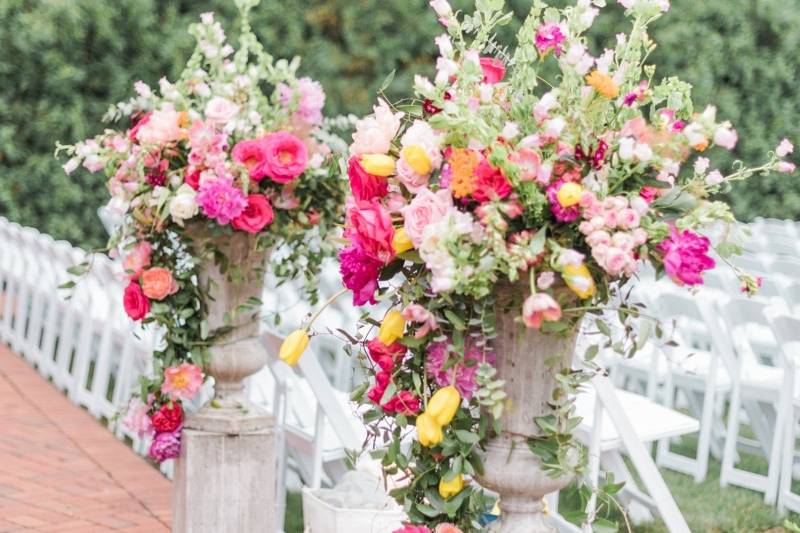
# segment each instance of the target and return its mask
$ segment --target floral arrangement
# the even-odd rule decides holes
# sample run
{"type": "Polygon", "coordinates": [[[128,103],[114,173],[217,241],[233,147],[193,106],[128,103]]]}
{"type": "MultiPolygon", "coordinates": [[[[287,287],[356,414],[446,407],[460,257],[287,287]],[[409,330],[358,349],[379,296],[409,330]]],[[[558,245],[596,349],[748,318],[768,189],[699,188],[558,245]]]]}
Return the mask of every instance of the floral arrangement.
{"type": "MultiPolygon", "coordinates": [[[[209,347],[218,331],[210,331],[206,316],[209,290],[198,281],[198,264],[212,260],[231,281],[238,280],[240,265],[232,264],[211,238],[200,241],[198,235],[225,238],[240,233],[248,234],[257,250],[278,249],[281,256],[268,265],[279,279],[306,278],[308,292],[315,298],[315,278],[321,261],[336,250],[324,237],[341,216],[345,182],[328,170],[334,136],[325,129],[322,111],[326,96],[320,84],[308,78],[295,76],[299,62],[274,61],[256,39],[248,24],[248,12],[258,0],[236,0],[242,17],[238,51],[227,43],[224,30],[209,12],[189,29],[198,44],[179,80],[173,83],[161,78],[157,92],[141,82],[135,83],[136,97],[111,108],[107,120],[130,120],[128,129],[107,129],[103,134],[75,145],[58,147],[71,157],[64,167],[70,173],[80,165],[92,172],[105,172],[111,197],[107,209],[122,220],[107,246],[110,254],[121,252],[128,284],[122,296],[126,313],[135,321],[160,326],[164,340],[155,353],[153,374],[142,378],[140,395],[132,399],[125,421],[141,436],[154,435],[149,454],[158,462],[178,456],[183,415],[182,401],[194,398],[202,386],[209,347]]],[[[253,301],[250,309],[257,315],[260,302],[253,301]]],[[[88,263],[73,270],[78,275],[88,263]]]]}
{"type": "MultiPolygon", "coordinates": [[[[631,354],[642,341],[631,321],[642,316],[638,306],[628,302],[620,288],[646,265],[684,287],[703,284],[703,273],[741,249],[729,205],[712,197],[753,174],[795,169],[786,158],[794,147],[785,139],[763,165],[750,169],[739,162],[730,174],[712,168],[703,153],[712,148],[734,149],[738,134],[729,122],[717,120],[714,106],[697,113],[693,107],[689,85],[674,77],[657,82],[654,67],[645,63],[654,46],[646,27],[669,9],[669,0],[619,0],[632,24],[629,34],[620,33],[600,55],[590,51],[585,35],[606,1],[582,0],[560,10],[536,0],[520,31],[514,52],[497,47],[492,29],[511,20],[501,0],[477,0],[474,14],[454,12],[446,0],[432,0],[431,5],[445,30],[439,37],[435,79],[415,77],[415,102],[398,108],[381,99],[370,116],[357,122],[347,168],[353,197],[347,203],[345,236],[350,244],[340,252],[342,278],[356,305],[380,303],[390,308],[381,322],[367,319],[379,332],[362,336],[372,380],[353,393],[365,406],[365,418],[377,443],[386,446],[378,454],[387,473],[408,480],[392,494],[402,503],[411,523],[401,532],[478,531],[492,501],[468,479],[481,471],[480,447],[493,435],[507,399],[493,364],[494,308],[498,287],[515,287],[519,325],[553,335],[574,335],[581,318],[592,313],[600,331],[611,336],[604,312],[610,300],[629,337],[614,349],[631,354]],[[712,226],[724,228],[715,244],[702,232],[712,226]]],[[[576,425],[569,397],[590,371],[565,370],[558,380],[562,387],[554,416],[536,420],[543,436],[528,443],[554,476],[577,471],[582,466],[569,430],[576,425]]],[[[736,269],[745,292],[757,291],[758,280],[736,269]]],[[[589,360],[608,342],[592,345],[584,357],[589,360]]]]}

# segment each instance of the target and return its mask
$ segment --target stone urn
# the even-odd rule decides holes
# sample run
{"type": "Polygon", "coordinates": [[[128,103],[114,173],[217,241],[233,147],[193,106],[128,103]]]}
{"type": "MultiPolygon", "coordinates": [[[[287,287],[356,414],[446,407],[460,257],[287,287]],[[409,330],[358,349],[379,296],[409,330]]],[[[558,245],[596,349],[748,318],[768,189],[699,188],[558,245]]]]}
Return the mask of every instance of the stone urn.
{"type": "Polygon", "coordinates": [[[556,385],[554,376],[558,368],[571,364],[578,333],[561,336],[541,333],[535,329],[527,328],[515,319],[520,313],[523,295],[529,293],[526,285],[517,284],[497,288],[495,309],[497,336],[491,341],[496,357],[497,378],[505,380],[504,388],[510,403],[500,419],[501,433],[487,443],[484,457],[484,475],[476,477],[482,486],[499,493],[501,514],[499,524],[492,530],[502,533],[535,533],[556,531],[546,523],[543,496],[566,487],[573,478],[566,476],[552,478],[545,472],[538,457],[530,451],[527,442],[530,437],[540,436],[541,431],[534,419],[552,412],[550,405],[556,385]],[[548,368],[545,361],[556,356],[560,362],[555,369],[548,368]]]}
{"type": "Polygon", "coordinates": [[[214,396],[199,412],[187,417],[185,428],[232,433],[259,430],[271,425],[271,419],[263,410],[246,399],[244,393],[244,379],[260,370],[267,363],[268,355],[259,338],[259,306],[248,305],[247,301],[260,300],[263,294],[265,266],[270,251],[257,249],[257,236],[243,232],[235,232],[231,235],[208,237],[200,228],[191,228],[190,233],[194,239],[199,253],[210,242],[228,259],[228,270],[224,274],[210,256],[199,265],[199,282],[208,292],[207,322],[210,332],[226,331],[214,337],[210,352],[210,360],[203,370],[214,379],[214,396]]]}

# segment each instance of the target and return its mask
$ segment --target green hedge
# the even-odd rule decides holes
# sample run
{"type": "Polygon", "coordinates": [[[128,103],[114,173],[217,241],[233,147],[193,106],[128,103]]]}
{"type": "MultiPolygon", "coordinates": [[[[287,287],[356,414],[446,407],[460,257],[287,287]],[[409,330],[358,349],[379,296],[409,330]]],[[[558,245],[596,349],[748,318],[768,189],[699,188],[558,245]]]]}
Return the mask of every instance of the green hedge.
{"type": "MultiPolygon", "coordinates": [[[[106,197],[103,179],[80,171],[68,178],[52,156],[55,141],[73,142],[101,129],[99,118],[110,103],[128,97],[133,82],[139,79],[154,84],[161,75],[176,76],[193,45],[184,30],[201,12],[214,10],[222,20],[234,22],[236,16],[230,0],[74,0],[57,2],[44,0],[4,0],[0,8],[0,214],[85,246],[101,244],[104,235],[94,212],[106,197]]],[[[742,140],[734,155],[755,162],[784,135],[800,141],[800,92],[797,88],[800,10],[787,8],[785,0],[726,0],[722,2],[674,0],[672,12],[656,24],[653,36],[660,45],[653,57],[662,76],[679,75],[695,85],[698,105],[717,101],[721,116],[731,119],[740,131],[742,140]]],[[[398,97],[408,92],[414,72],[431,73],[435,50],[431,38],[440,31],[424,0],[263,0],[253,16],[256,31],[275,56],[304,56],[302,71],[320,80],[328,91],[328,113],[368,112],[378,85],[393,68],[398,72],[388,94],[398,97]]],[[[800,186],[794,176],[757,177],[731,194],[738,215],[746,219],[760,214],[792,218],[800,216],[800,186]]],[[[619,7],[606,9],[596,28],[597,51],[624,27],[619,7]]],[[[514,0],[509,4],[522,18],[530,0],[514,0]]],[[[500,42],[510,42],[517,28],[514,23],[500,32],[500,42]]],[[[469,7],[469,0],[453,1],[456,6],[469,7]]]]}

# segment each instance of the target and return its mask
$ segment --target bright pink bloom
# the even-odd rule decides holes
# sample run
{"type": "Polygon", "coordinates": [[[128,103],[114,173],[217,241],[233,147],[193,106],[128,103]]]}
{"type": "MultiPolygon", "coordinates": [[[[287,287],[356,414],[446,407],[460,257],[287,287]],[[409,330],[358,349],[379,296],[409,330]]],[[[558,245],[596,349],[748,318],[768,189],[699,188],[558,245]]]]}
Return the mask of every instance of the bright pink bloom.
{"type": "Polygon", "coordinates": [[[378,277],[382,263],[368,256],[357,246],[352,246],[339,251],[340,269],[344,285],[353,292],[353,305],[360,306],[368,303],[375,304],[374,294],[378,287],[378,277]]]}
{"type": "Polygon", "coordinates": [[[215,220],[221,225],[225,225],[238,216],[244,211],[247,205],[247,201],[242,190],[235,186],[229,178],[206,179],[200,186],[195,200],[208,218],[215,220]]]}
{"type": "Polygon", "coordinates": [[[348,175],[352,192],[357,201],[370,201],[375,198],[383,198],[388,193],[388,181],[386,177],[371,175],[362,166],[358,157],[354,156],[350,158],[348,165],[348,175]]]}
{"type": "Polygon", "coordinates": [[[178,427],[175,431],[171,432],[158,433],[155,437],[149,449],[149,454],[151,458],[160,463],[166,460],[176,458],[180,455],[181,445],[181,434],[182,428],[178,427]]]}
{"type": "Polygon", "coordinates": [[[400,210],[404,218],[404,227],[408,236],[412,241],[415,247],[419,247],[422,241],[423,233],[426,227],[444,217],[453,207],[451,193],[446,189],[441,189],[435,193],[426,188],[422,188],[409,204],[400,210]]]}
{"type": "Polygon", "coordinates": [[[381,406],[387,413],[402,414],[406,416],[413,416],[420,412],[420,399],[413,393],[407,390],[404,390],[399,392],[393,397],[381,406]]]}
{"type": "Polygon", "coordinates": [[[463,531],[459,528],[453,524],[449,523],[441,523],[435,528],[434,533],[463,533],[463,531]]]}
{"type": "Polygon", "coordinates": [[[267,226],[273,221],[274,215],[273,210],[268,198],[264,195],[260,194],[250,194],[247,198],[247,205],[240,215],[231,220],[231,226],[235,229],[251,233],[257,233],[267,226]]]}
{"type": "Polygon", "coordinates": [[[541,25],[538,29],[535,36],[535,44],[541,55],[543,55],[553,49],[556,55],[561,54],[561,45],[566,38],[562,31],[561,26],[557,23],[552,22],[541,25]]]}
{"type": "Polygon", "coordinates": [[[324,107],[326,96],[322,86],[317,82],[308,77],[303,77],[298,79],[295,87],[291,87],[284,83],[279,83],[277,87],[280,101],[283,107],[287,109],[293,105],[296,105],[295,117],[309,125],[314,126],[319,124],[322,120],[322,108],[324,107]]]}
{"type": "Polygon", "coordinates": [[[442,341],[428,345],[426,364],[427,370],[438,386],[442,387],[453,385],[457,388],[462,397],[469,400],[478,388],[476,379],[478,364],[467,365],[466,361],[470,360],[495,364],[495,355],[473,345],[466,348],[464,356],[464,362],[456,364],[446,369],[442,369],[451,357],[458,357],[448,352],[449,341],[442,341]]]}
{"type": "Polygon", "coordinates": [[[139,241],[131,248],[126,253],[123,262],[123,268],[132,280],[138,279],[144,269],[150,266],[151,262],[152,245],[147,241],[139,241]]]}
{"type": "Polygon", "coordinates": [[[709,239],[687,230],[680,231],[674,225],[670,229],[670,236],[658,245],[657,249],[663,253],[663,261],[666,272],[677,285],[699,285],[703,283],[702,272],[715,267],[715,261],[707,255],[710,244],[709,239]]]}
{"type": "Polygon", "coordinates": [[[184,362],[177,366],[169,367],[164,370],[164,381],[161,387],[161,392],[169,396],[172,400],[191,399],[198,393],[203,383],[202,371],[199,367],[190,363],[184,362]]]}
{"type": "Polygon", "coordinates": [[[529,296],[525,301],[523,305],[523,321],[527,327],[532,328],[539,329],[544,321],[558,321],[561,317],[562,313],[560,305],[551,296],[546,293],[537,293],[529,296]]]}
{"type": "Polygon", "coordinates": [[[367,349],[371,360],[385,372],[391,372],[394,368],[397,362],[401,361],[407,352],[407,347],[397,341],[388,346],[383,343],[377,336],[367,343],[367,349]]]}
{"type": "Polygon", "coordinates": [[[131,281],[124,291],[123,298],[123,302],[124,310],[132,320],[141,320],[147,315],[150,310],[150,301],[145,295],[139,283],[135,281],[131,281]]]}
{"type": "Polygon", "coordinates": [[[649,204],[652,203],[655,198],[658,197],[659,189],[654,187],[646,186],[640,190],[639,196],[643,199],[649,204]]]}
{"type": "Polygon", "coordinates": [[[479,60],[483,73],[483,83],[494,84],[499,83],[505,77],[505,66],[501,59],[490,57],[481,57],[479,60]]]}
{"type": "Polygon", "coordinates": [[[171,402],[162,405],[152,416],[152,425],[157,433],[171,432],[181,427],[183,420],[183,410],[180,402],[171,402]]]}
{"type": "Polygon", "coordinates": [[[394,229],[391,218],[388,212],[376,199],[369,202],[363,201],[357,201],[353,207],[347,211],[347,227],[345,235],[353,244],[357,246],[368,256],[384,264],[389,262],[395,257],[395,252],[391,244],[394,236],[394,229]]]}
{"type": "Polygon", "coordinates": [[[269,134],[262,140],[265,144],[266,156],[264,163],[264,173],[277,183],[288,183],[292,181],[305,171],[308,161],[308,155],[306,147],[299,138],[285,131],[269,134]]]}
{"type": "Polygon", "coordinates": [[[547,187],[546,192],[547,197],[550,204],[550,210],[558,222],[573,222],[580,216],[580,203],[566,208],[562,206],[558,200],[558,192],[565,182],[564,179],[560,179],[547,187]]]}
{"type": "Polygon", "coordinates": [[[410,525],[410,524],[404,526],[401,528],[394,531],[393,533],[431,533],[431,531],[428,527],[424,526],[410,525]]]}
{"type": "Polygon", "coordinates": [[[474,170],[476,177],[476,187],[471,196],[480,203],[484,203],[493,200],[502,199],[508,196],[512,190],[511,185],[500,170],[491,166],[487,159],[483,159],[474,170]]]}
{"type": "Polygon", "coordinates": [[[259,181],[266,176],[266,172],[265,163],[267,159],[267,144],[262,140],[251,139],[238,142],[233,148],[231,154],[233,159],[244,166],[248,171],[250,178],[255,181],[259,181]]]}

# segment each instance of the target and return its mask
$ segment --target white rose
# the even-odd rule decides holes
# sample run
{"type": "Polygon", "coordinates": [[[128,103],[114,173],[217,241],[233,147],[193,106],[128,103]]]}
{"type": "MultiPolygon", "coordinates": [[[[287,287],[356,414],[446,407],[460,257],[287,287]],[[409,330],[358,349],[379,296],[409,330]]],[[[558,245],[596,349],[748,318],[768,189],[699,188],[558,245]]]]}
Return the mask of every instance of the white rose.
{"type": "Polygon", "coordinates": [[[191,218],[198,214],[199,209],[196,200],[196,192],[192,187],[187,184],[183,184],[176,192],[169,205],[169,212],[174,221],[182,226],[183,221],[191,218]]]}

